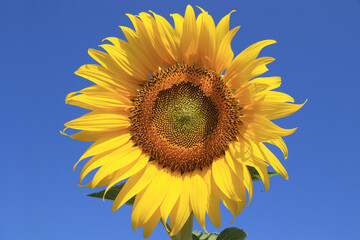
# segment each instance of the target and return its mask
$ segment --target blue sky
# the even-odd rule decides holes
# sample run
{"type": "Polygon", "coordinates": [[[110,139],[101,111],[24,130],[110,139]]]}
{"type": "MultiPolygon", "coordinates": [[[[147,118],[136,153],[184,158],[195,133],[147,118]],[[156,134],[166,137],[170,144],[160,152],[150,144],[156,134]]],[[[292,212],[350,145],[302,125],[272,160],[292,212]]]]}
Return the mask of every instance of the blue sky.
{"type": "MultiPolygon", "coordinates": [[[[1,172],[0,177],[2,196],[0,202],[1,224],[0,239],[142,239],[142,229],[135,233],[130,226],[131,207],[125,206],[111,214],[111,202],[84,197],[93,190],[77,187],[79,170],[72,172],[73,165],[89,145],[60,135],[64,123],[85,113],[82,109],[63,104],[66,94],[89,86],[90,82],[74,75],[74,71],[81,65],[94,62],[87,54],[87,48],[97,48],[103,38],[110,36],[124,38],[118,25],[131,26],[125,14],[151,10],[170,19],[169,13],[184,13],[187,4],[198,5],[210,12],[216,22],[233,9],[238,11],[231,16],[231,27],[242,26],[231,44],[236,55],[250,44],[265,39],[275,39],[279,43],[265,48],[261,55],[276,57],[276,61],[270,65],[268,76],[279,75],[284,80],[280,90],[292,95],[299,104],[309,99],[306,105],[294,115],[275,121],[284,128],[299,127],[298,131],[285,139],[290,152],[288,160],[282,161],[290,176],[288,182],[278,176],[272,177],[270,190],[264,194],[262,183],[256,182],[252,204],[237,217],[233,226],[244,229],[249,235],[248,240],[269,239],[285,240],[310,239],[358,239],[359,211],[359,127],[360,47],[360,2],[355,0],[331,1],[244,0],[198,1],[103,1],[13,1],[0,2],[1,48],[0,53],[1,69],[0,74],[1,134],[1,172]]],[[[149,239],[167,239],[164,229],[159,224],[149,239]]],[[[222,229],[230,226],[231,214],[222,207],[222,229]]],[[[220,232],[207,221],[208,230],[220,232]]],[[[195,224],[194,229],[201,230],[199,225],[195,224]]]]}

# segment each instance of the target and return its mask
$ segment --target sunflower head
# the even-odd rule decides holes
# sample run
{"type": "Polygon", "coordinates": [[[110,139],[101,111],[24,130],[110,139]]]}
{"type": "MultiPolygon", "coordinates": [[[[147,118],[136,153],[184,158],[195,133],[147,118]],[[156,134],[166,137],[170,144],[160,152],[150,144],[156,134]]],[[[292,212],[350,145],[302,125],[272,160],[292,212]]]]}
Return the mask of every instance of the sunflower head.
{"type": "Polygon", "coordinates": [[[272,167],[287,180],[288,175],[278,159],[263,143],[268,143],[279,147],[287,159],[287,149],[282,137],[293,133],[296,129],[284,129],[274,124],[271,120],[288,116],[303,106],[292,104],[293,98],[282,92],[272,91],[282,83],[280,77],[257,77],[268,70],[266,66],[275,59],[268,57],[258,57],[262,48],[276,41],[266,40],[253,44],[234,58],[231,46],[232,39],[239,28],[229,29],[230,12],[216,25],[210,15],[204,10],[196,17],[192,7],[188,5],[184,17],[173,13],[174,26],[161,16],[142,12],[137,16],[127,14],[136,29],[121,27],[127,40],[122,40],[114,37],[106,38],[111,43],[100,45],[106,52],[90,49],[89,53],[100,65],[90,64],[80,67],[76,74],[92,81],[95,85],[67,95],[66,102],[92,111],[65,124],[66,128],[81,130],[69,136],[77,140],[94,142],[78,161],[90,158],[80,173],[80,183],[90,171],[97,170],[88,187],[98,187],[107,186],[106,191],[119,182],[128,179],[113,203],[113,210],[117,209],[136,194],[131,221],[134,229],[144,227],[144,237],[149,236],[159,221],[170,222],[169,235],[176,235],[192,212],[204,230],[206,213],[214,225],[220,227],[220,201],[228,208],[235,218],[252,199],[252,179],[248,168],[255,169],[260,175],[267,191],[269,187],[268,165],[272,167]]]}
{"type": "Polygon", "coordinates": [[[156,162],[165,168],[182,173],[187,172],[192,172],[197,169],[201,170],[210,166],[213,161],[224,155],[229,143],[236,140],[239,125],[241,121],[239,117],[240,113],[237,103],[221,77],[213,71],[198,67],[194,65],[190,66],[186,64],[176,64],[156,74],[148,81],[134,101],[135,108],[131,112],[132,129],[135,143],[142,148],[143,152],[154,158],[156,162]]]}

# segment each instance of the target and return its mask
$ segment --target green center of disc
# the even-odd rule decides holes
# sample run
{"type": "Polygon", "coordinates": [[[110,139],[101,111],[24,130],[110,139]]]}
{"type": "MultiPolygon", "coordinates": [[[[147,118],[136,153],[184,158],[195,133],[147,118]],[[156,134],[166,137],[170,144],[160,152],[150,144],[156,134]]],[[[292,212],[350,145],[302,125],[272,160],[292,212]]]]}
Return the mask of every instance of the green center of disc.
{"type": "Polygon", "coordinates": [[[152,114],[152,121],[158,131],[170,142],[179,146],[186,147],[188,148],[204,141],[210,133],[211,134],[216,127],[218,122],[218,113],[210,98],[205,95],[200,88],[189,82],[176,85],[169,89],[160,91],[155,102],[152,114]]]}

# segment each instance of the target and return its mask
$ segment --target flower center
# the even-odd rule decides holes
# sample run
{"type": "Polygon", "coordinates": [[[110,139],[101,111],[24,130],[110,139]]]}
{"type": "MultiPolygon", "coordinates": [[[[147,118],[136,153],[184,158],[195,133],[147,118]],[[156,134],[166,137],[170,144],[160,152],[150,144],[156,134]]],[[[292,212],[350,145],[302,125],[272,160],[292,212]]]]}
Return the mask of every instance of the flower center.
{"type": "Polygon", "coordinates": [[[215,106],[212,102],[210,98],[205,95],[198,86],[194,86],[191,82],[188,82],[175,85],[169,89],[160,91],[154,105],[152,116],[152,122],[160,134],[161,134],[171,143],[183,147],[189,148],[199,143],[204,142],[209,134],[211,134],[218,124],[218,113],[215,106]]]}
{"type": "Polygon", "coordinates": [[[165,168],[169,168],[171,171],[190,172],[210,166],[212,162],[223,155],[230,142],[234,141],[238,132],[238,128],[241,123],[239,119],[239,109],[235,100],[222,78],[213,71],[183,64],[184,65],[175,65],[163,70],[156,74],[147,82],[134,100],[135,106],[131,112],[131,128],[134,142],[147,154],[165,168]]]}

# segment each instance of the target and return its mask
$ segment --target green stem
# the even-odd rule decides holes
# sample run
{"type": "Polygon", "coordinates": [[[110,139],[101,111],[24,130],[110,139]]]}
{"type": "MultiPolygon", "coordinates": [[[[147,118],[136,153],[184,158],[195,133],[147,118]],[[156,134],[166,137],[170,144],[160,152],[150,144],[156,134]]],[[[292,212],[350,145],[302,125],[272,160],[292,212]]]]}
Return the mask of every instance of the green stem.
{"type": "Polygon", "coordinates": [[[191,213],[188,219],[180,231],[178,237],[179,235],[179,240],[192,240],[192,236],[193,222],[193,213],[191,213]]]}

